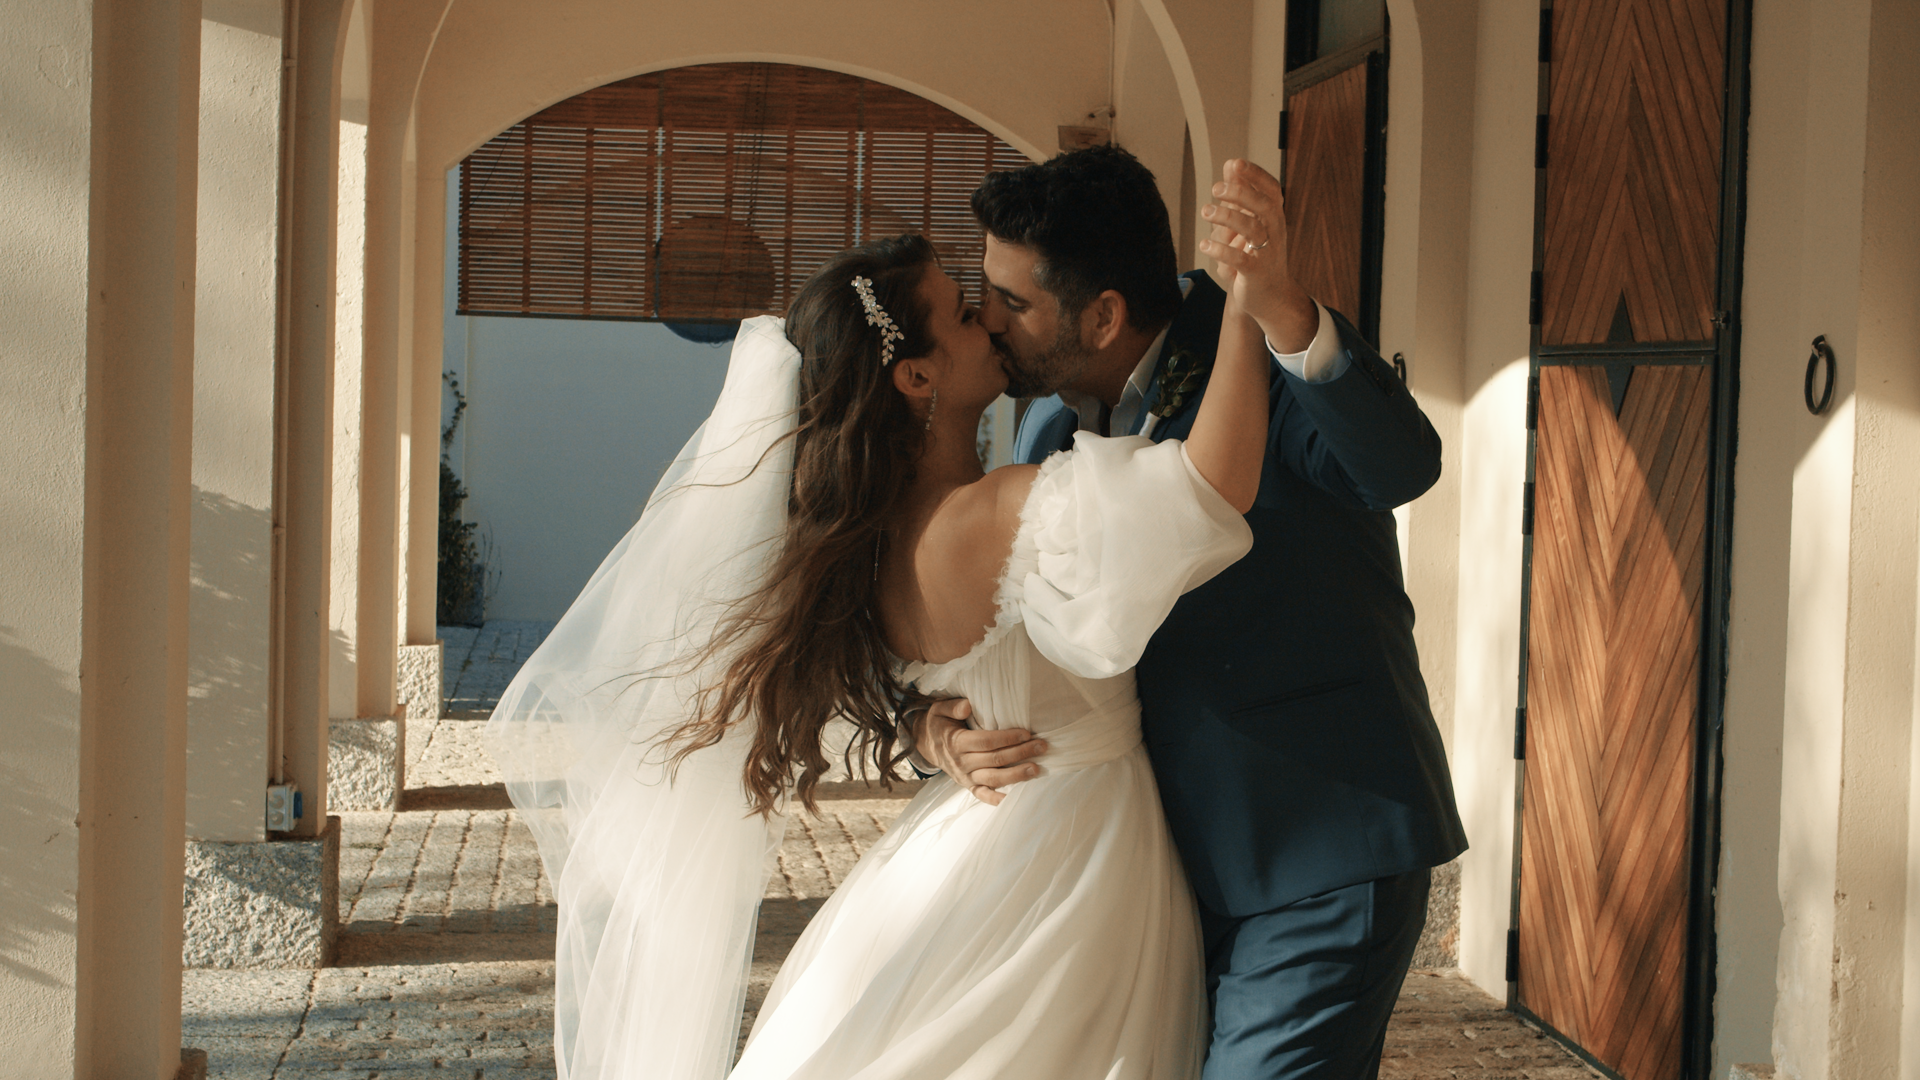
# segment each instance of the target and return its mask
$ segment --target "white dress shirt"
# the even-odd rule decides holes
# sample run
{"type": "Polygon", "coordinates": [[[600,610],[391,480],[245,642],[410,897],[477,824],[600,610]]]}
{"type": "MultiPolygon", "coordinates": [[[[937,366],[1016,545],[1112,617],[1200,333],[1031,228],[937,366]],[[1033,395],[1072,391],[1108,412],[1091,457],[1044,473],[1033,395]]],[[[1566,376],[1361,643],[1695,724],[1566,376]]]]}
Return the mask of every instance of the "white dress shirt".
{"type": "MultiPolygon", "coordinates": [[[[1063,401],[1076,411],[1079,429],[1105,435],[1122,435],[1130,433],[1142,407],[1170,328],[1170,323],[1151,343],[1127,380],[1119,400],[1102,428],[1102,402],[1087,395],[1062,395],[1063,401]]],[[[1346,372],[1350,362],[1324,307],[1316,301],[1318,320],[1315,336],[1306,350],[1297,353],[1281,354],[1268,342],[1269,351],[1285,371],[1310,384],[1332,381],[1346,372]]],[[[1150,436],[1161,417],[1149,414],[1140,426],[1138,434],[1150,436]]],[[[1182,278],[1183,293],[1190,288],[1190,282],[1182,278]]]]}

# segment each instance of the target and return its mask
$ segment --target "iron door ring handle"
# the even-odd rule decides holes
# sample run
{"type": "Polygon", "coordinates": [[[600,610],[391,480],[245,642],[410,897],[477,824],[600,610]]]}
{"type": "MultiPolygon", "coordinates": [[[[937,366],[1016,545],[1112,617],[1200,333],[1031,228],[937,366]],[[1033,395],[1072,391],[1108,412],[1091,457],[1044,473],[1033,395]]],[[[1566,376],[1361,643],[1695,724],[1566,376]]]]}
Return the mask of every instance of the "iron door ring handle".
{"type": "Polygon", "coordinates": [[[1812,341],[1812,349],[1806,369],[1803,390],[1805,403],[1810,413],[1817,416],[1822,414],[1831,402],[1837,377],[1837,365],[1834,351],[1822,334],[1812,341]],[[1817,403],[1814,397],[1814,385],[1816,372],[1823,360],[1826,366],[1824,387],[1817,403]]]}

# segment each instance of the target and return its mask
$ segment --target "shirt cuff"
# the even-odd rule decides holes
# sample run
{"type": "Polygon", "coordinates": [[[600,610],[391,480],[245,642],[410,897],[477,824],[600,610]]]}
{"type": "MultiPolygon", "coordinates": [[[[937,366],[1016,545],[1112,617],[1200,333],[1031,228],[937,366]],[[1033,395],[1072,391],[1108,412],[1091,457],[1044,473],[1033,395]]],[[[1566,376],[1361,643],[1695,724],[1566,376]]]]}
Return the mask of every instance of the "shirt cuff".
{"type": "Polygon", "coordinates": [[[897,713],[896,742],[905,753],[907,762],[919,779],[927,779],[941,775],[941,771],[930,762],[920,753],[913,736],[913,719],[917,714],[927,711],[927,705],[897,713]]]}
{"type": "Polygon", "coordinates": [[[1340,347],[1337,330],[1333,325],[1324,306],[1315,301],[1318,319],[1315,336],[1306,350],[1298,353],[1280,354],[1268,340],[1267,346],[1277,362],[1289,373],[1309,384],[1330,382],[1345,374],[1351,364],[1345,350],[1340,347]]]}

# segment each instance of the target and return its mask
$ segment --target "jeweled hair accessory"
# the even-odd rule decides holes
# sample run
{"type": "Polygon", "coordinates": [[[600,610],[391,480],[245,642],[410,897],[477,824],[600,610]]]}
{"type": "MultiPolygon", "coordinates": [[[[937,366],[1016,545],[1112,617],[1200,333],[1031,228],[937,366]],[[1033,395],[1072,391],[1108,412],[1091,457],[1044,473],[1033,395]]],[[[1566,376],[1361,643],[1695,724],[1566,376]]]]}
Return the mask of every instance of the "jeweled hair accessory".
{"type": "Polygon", "coordinates": [[[854,276],[852,280],[852,285],[862,302],[866,312],[866,321],[881,330],[883,344],[881,367],[886,367],[892,362],[895,342],[904,341],[905,336],[877,300],[873,291],[873,281],[863,276],[854,276]]]}

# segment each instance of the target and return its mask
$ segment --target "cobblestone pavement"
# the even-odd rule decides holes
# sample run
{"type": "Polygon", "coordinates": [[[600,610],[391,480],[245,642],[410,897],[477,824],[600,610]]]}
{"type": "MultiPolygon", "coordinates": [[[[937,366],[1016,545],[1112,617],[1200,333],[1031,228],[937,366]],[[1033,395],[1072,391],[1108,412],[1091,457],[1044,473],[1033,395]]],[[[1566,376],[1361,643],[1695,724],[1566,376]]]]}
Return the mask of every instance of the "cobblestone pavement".
{"type": "MultiPolygon", "coordinates": [[[[452,1080],[551,1080],[555,907],[531,837],[505,799],[498,773],[480,745],[481,718],[551,624],[519,623],[462,631],[448,628],[448,677],[467,717],[408,724],[408,789],[399,812],[344,813],[340,868],[341,939],[335,966],[321,971],[187,971],[183,982],[183,1044],[208,1050],[210,1080],[452,1080]]],[[[1598,1075],[1470,983],[1449,972],[1414,971],[1396,1007],[1381,1074],[1385,1080],[1583,1080],[1598,1075]]],[[[890,798],[861,797],[864,789],[836,782],[818,817],[792,816],[781,848],[770,859],[742,1030],[743,1038],[778,967],[813,914],[868,847],[883,835],[916,785],[905,785],[890,798]]]]}
{"type": "Polygon", "coordinates": [[[443,642],[446,702],[443,715],[459,718],[483,717],[497,701],[515,673],[555,626],[552,621],[490,620],[482,628],[440,627],[443,642]]]}

